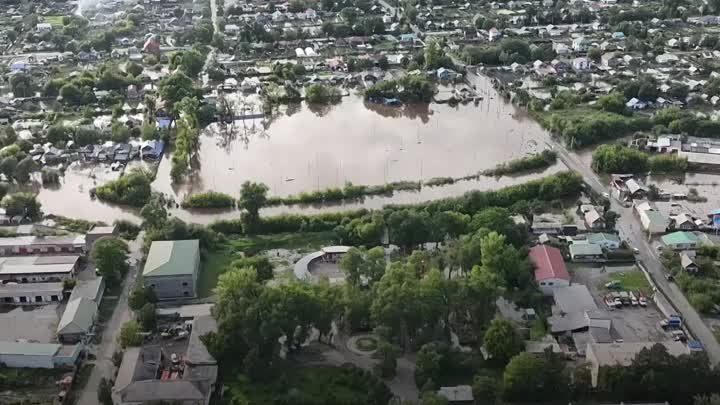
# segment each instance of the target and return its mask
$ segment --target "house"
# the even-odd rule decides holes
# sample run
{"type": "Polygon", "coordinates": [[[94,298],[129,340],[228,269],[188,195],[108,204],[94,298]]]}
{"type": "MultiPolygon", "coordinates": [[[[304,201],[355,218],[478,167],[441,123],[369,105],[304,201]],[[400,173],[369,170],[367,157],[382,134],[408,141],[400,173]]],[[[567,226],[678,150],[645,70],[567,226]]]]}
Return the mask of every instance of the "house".
{"type": "Polygon", "coordinates": [[[641,110],[647,108],[647,103],[638,99],[634,97],[627,102],[626,103],[626,107],[627,107],[634,110],[641,110]]]}
{"type": "Polygon", "coordinates": [[[178,241],[156,241],[152,243],[143,272],[143,282],[145,286],[153,289],[158,299],[168,299],[191,298],[196,296],[200,257],[198,240],[180,240],[178,241]]]}
{"type": "Polygon", "coordinates": [[[42,34],[51,32],[53,28],[51,24],[49,23],[38,23],[36,26],[36,31],[38,34],[42,34]]]}
{"type": "MultiPolygon", "coordinates": [[[[558,288],[553,291],[553,300],[555,304],[552,307],[552,316],[548,318],[551,334],[557,334],[585,330],[589,328],[591,319],[599,319],[601,315],[595,302],[587,287],[581,284],[574,284],[574,285],[558,288]]],[[[601,325],[595,322],[595,325],[609,327],[606,322],[601,325]]]]}
{"type": "Polygon", "coordinates": [[[108,237],[112,238],[117,237],[118,233],[118,228],[114,225],[110,226],[95,226],[90,230],[86,233],[85,237],[86,247],[87,251],[91,251],[94,244],[97,240],[104,237],[108,237]]]}
{"type": "Polygon", "coordinates": [[[489,43],[490,42],[494,42],[498,40],[502,37],[502,32],[497,29],[498,28],[492,27],[494,28],[489,29],[487,34],[489,43]]]}
{"type": "Polygon", "coordinates": [[[456,79],[458,75],[454,70],[442,67],[438,69],[436,73],[438,80],[454,80],[456,79]]]}
{"type": "Polygon", "coordinates": [[[573,58],[572,66],[574,70],[579,72],[582,71],[586,71],[590,69],[591,63],[589,59],[585,57],[579,57],[574,59],[573,58]]]}
{"type": "Polygon", "coordinates": [[[687,252],[682,252],[680,255],[682,269],[689,273],[694,274],[698,272],[699,268],[697,264],[694,259],[687,254],[687,252]]]}
{"type": "Polygon", "coordinates": [[[617,235],[606,233],[592,233],[587,235],[587,243],[598,245],[605,249],[619,249],[621,244],[621,240],[617,235]]]}
{"type": "Polygon", "coordinates": [[[63,284],[60,282],[40,282],[38,283],[12,283],[0,284],[0,303],[8,305],[41,305],[49,303],[55,303],[60,302],[64,299],[63,292],[63,284]]]}
{"type": "Polygon", "coordinates": [[[602,247],[599,245],[591,243],[574,243],[569,246],[569,251],[572,261],[577,262],[590,262],[599,260],[604,258],[602,247]]]}
{"type": "Polygon", "coordinates": [[[60,366],[64,366],[71,367],[76,363],[81,351],[81,345],[67,346],[55,343],[8,342],[4,341],[0,341],[0,364],[10,368],[40,368],[51,369],[60,366]]]}
{"type": "Polygon", "coordinates": [[[140,153],[142,159],[159,160],[162,155],[164,148],[164,142],[159,140],[150,140],[149,141],[145,141],[141,144],[140,153]]]}
{"type": "Polygon", "coordinates": [[[682,231],[678,231],[662,236],[661,239],[665,245],[674,250],[691,250],[696,248],[699,243],[699,237],[695,234],[691,232],[682,231]]]}
{"type": "Polygon", "coordinates": [[[74,279],[79,265],[79,256],[25,256],[23,257],[6,257],[0,259],[0,281],[23,283],[54,282],[61,282],[66,279],[74,279]]]}
{"type": "Polygon", "coordinates": [[[236,35],[240,32],[240,28],[238,25],[234,24],[226,24],[224,28],[224,30],[225,34],[232,35],[236,35]]]}
{"type": "Polygon", "coordinates": [[[614,52],[606,52],[608,53],[604,53],[601,57],[601,65],[605,67],[616,67],[619,63],[619,59],[617,58],[617,54],[614,52]]]}
{"type": "Polygon", "coordinates": [[[85,298],[95,302],[99,306],[104,294],[105,284],[103,277],[97,277],[97,278],[86,280],[77,280],[75,285],[69,298],[68,297],[68,302],[81,298],[85,298]]]}
{"type": "Polygon", "coordinates": [[[96,319],[98,306],[93,300],[83,297],[72,300],[69,302],[58,325],[57,331],[58,341],[65,343],[77,343],[82,341],[85,336],[91,332],[96,319]]]}
{"type": "Polygon", "coordinates": [[[595,209],[591,209],[584,214],[584,219],[586,224],[590,229],[595,230],[604,229],[606,226],[606,222],[603,216],[595,209]]]}
{"type": "Polygon", "coordinates": [[[85,236],[63,235],[65,236],[47,236],[43,237],[37,236],[23,236],[0,238],[0,256],[18,256],[47,253],[85,253],[85,236]]]}
{"type": "Polygon", "coordinates": [[[458,385],[460,386],[446,387],[441,387],[437,392],[438,395],[446,398],[449,405],[470,405],[474,404],[474,397],[472,391],[472,387],[468,385],[458,385]]]}
{"type": "Polygon", "coordinates": [[[177,372],[171,358],[162,346],[155,345],[129,348],[125,351],[112,391],[113,402],[117,405],[130,405],[164,403],[181,403],[185,405],[207,405],[213,392],[217,391],[216,382],[218,373],[216,360],[210,354],[201,339],[206,333],[217,331],[217,324],[211,316],[204,315],[195,317],[190,324],[191,330],[185,354],[177,353],[182,360],[183,367],[181,372],[177,372]]]}
{"type": "Polygon", "coordinates": [[[636,199],[641,199],[646,197],[647,193],[647,189],[635,179],[632,178],[625,181],[625,185],[629,194],[631,198],[636,199]]]}
{"type": "Polygon", "coordinates": [[[668,53],[663,53],[665,54],[657,55],[655,59],[657,63],[662,64],[667,64],[674,63],[679,61],[679,57],[677,55],[668,53]]]}
{"type": "Polygon", "coordinates": [[[551,246],[541,245],[537,245],[530,249],[529,257],[535,268],[535,279],[541,290],[545,295],[551,296],[555,288],[566,286],[570,285],[570,276],[567,270],[560,250],[551,246]]]}
{"type": "Polygon", "coordinates": [[[586,52],[589,48],[591,44],[589,40],[583,36],[579,36],[579,37],[573,39],[572,46],[573,50],[576,52],[586,52]]]}
{"type": "Polygon", "coordinates": [[[684,213],[682,213],[672,218],[672,227],[677,230],[681,230],[690,231],[697,229],[697,226],[693,218],[688,215],[684,213]]]}
{"type": "Polygon", "coordinates": [[[597,387],[600,373],[602,373],[604,367],[620,366],[625,367],[631,366],[637,355],[643,350],[647,350],[658,344],[664,345],[669,354],[676,357],[685,354],[689,354],[689,350],[684,343],[677,341],[666,341],[666,342],[600,343],[588,343],[586,351],[586,357],[590,367],[591,375],[591,383],[593,387],[597,387]]]}

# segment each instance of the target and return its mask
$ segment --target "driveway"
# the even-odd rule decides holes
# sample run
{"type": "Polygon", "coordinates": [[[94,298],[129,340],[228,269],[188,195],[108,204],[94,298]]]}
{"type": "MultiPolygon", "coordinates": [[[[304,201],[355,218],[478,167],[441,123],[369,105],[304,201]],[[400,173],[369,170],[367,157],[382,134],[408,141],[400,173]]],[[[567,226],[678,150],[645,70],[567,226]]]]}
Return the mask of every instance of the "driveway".
{"type": "MultiPolygon", "coordinates": [[[[664,276],[664,271],[657,252],[650,244],[641,224],[634,214],[632,208],[627,208],[611,197],[611,209],[620,215],[615,226],[621,238],[627,239],[632,247],[640,249],[639,260],[652,276],[658,288],[668,300],[683,319],[686,326],[695,339],[701,342],[712,364],[720,364],[720,345],[709,328],[690,304],[676,284],[668,282],[664,276]]],[[[604,185],[590,167],[584,164],[577,155],[569,152],[561,145],[554,141],[548,142],[568,168],[581,174],[588,185],[595,191],[599,193],[610,193],[608,187],[604,185]]]]}
{"type": "Polygon", "coordinates": [[[119,349],[118,338],[122,324],[131,319],[132,315],[128,305],[128,296],[134,285],[138,272],[138,268],[141,263],[144,231],[138,235],[136,240],[129,243],[130,256],[135,264],[128,270],[124,284],[114,311],[104,330],[100,344],[89,347],[90,351],[96,353],[95,365],[86,385],[78,397],[76,405],[98,405],[97,391],[101,378],[114,379],[115,369],[112,359],[113,353],[119,349]]]}

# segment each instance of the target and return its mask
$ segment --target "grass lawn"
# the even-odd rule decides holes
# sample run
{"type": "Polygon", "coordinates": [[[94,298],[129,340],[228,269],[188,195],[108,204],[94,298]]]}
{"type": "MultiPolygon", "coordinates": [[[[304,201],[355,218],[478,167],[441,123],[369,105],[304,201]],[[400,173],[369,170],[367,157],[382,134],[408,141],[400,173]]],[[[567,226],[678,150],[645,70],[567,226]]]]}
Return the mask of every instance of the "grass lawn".
{"type": "Polygon", "coordinates": [[[242,252],[246,255],[256,255],[271,249],[279,248],[304,252],[311,252],[323,246],[331,245],[335,237],[334,232],[301,233],[289,233],[270,235],[262,235],[229,240],[225,246],[219,249],[207,252],[203,260],[198,285],[198,298],[204,298],[210,296],[217,283],[217,279],[225,270],[234,257],[239,257],[237,253],[242,252]]]}
{"type": "MultiPolygon", "coordinates": [[[[620,290],[629,291],[640,291],[647,296],[652,295],[652,289],[644,274],[639,270],[634,271],[612,273],[609,278],[611,280],[615,280],[619,281],[621,285],[620,290]]],[[[607,290],[603,282],[602,289],[607,290]]]]}
{"type": "Polygon", "coordinates": [[[372,351],[377,349],[377,341],[375,338],[371,337],[364,337],[357,340],[357,346],[360,350],[365,351],[367,352],[372,351]]]}
{"type": "MultiPolygon", "coordinates": [[[[258,381],[252,383],[242,376],[233,382],[225,382],[230,389],[229,395],[225,397],[226,403],[244,403],[250,405],[264,405],[276,403],[310,404],[317,403],[333,403],[347,405],[363,405],[369,403],[368,396],[371,391],[369,384],[370,377],[362,370],[356,369],[329,367],[295,367],[287,367],[285,375],[262,382],[258,381]]],[[[391,393],[387,390],[388,400],[391,393]]]]}
{"type": "Polygon", "coordinates": [[[61,28],[63,25],[62,21],[63,17],[64,16],[57,15],[53,16],[45,16],[43,17],[45,21],[46,22],[52,25],[54,29],[61,28]]]}

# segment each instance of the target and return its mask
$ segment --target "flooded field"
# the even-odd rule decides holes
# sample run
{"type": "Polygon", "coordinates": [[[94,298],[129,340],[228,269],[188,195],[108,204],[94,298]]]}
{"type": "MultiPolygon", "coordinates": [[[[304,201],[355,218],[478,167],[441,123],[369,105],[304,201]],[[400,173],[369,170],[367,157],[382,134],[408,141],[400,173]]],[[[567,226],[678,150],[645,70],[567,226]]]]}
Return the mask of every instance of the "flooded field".
{"type": "MultiPolygon", "coordinates": [[[[318,108],[305,105],[289,106],[265,122],[258,120],[237,121],[229,130],[215,124],[203,132],[195,173],[185,185],[172,185],[170,179],[170,159],[167,155],[160,163],[153,189],[181,199],[189,193],[212,190],[238,195],[241,183],[247,180],[267,183],[271,195],[286,195],[351,183],[373,185],[402,180],[415,181],[447,176],[460,177],[493,167],[497,164],[543,150],[548,136],[532,119],[499,98],[484,77],[472,77],[483,100],[478,103],[453,106],[445,104],[396,108],[367,104],[356,94],[345,98],[340,104],[318,108]]],[[[70,172],[59,189],[40,191],[40,198],[46,212],[74,217],[111,221],[115,219],[136,217],[135,212],[90,200],[87,190],[95,185],[87,176],[70,172]]],[[[447,187],[426,188],[416,193],[397,193],[392,197],[378,197],[332,209],[345,209],[358,206],[379,207],[388,203],[409,203],[457,195],[472,189],[488,189],[516,183],[540,176],[535,175],[516,178],[482,178],[476,181],[461,182],[447,187]]],[[[194,222],[206,222],[219,216],[184,211],[175,213],[183,219],[194,222]]],[[[315,212],[319,207],[273,207],[270,212],[306,210],[315,212]]],[[[560,164],[548,169],[546,173],[559,171],[564,167],[560,164]]]]}

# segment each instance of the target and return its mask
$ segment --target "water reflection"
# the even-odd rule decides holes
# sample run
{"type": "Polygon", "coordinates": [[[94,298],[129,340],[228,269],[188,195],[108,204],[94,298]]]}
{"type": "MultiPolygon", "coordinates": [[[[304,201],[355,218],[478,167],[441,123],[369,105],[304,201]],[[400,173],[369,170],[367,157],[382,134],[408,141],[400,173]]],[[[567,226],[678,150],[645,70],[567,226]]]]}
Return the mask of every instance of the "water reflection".
{"type": "MultiPolygon", "coordinates": [[[[500,99],[484,77],[472,77],[473,82],[483,99],[477,104],[436,104],[395,108],[366,103],[356,93],[346,97],[339,104],[321,107],[310,107],[305,104],[290,104],[271,117],[215,123],[201,133],[200,150],[192,166],[197,169],[191,178],[182,185],[172,185],[170,179],[170,153],[160,162],[153,188],[181,200],[189,193],[211,190],[237,195],[241,184],[247,180],[262,182],[270,186],[270,194],[281,196],[351,183],[373,185],[405,180],[419,181],[437,177],[460,177],[493,167],[498,163],[544,150],[548,135],[521,111],[500,99]]],[[[90,200],[87,192],[76,192],[79,186],[93,187],[86,177],[69,174],[59,190],[41,190],[40,197],[46,211],[73,217],[111,221],[118,217],[134,216],[134,212],[90,200]]],[[[461,194],[467,190],[494,188],[527,180],[506,178],[500,180],[483,178],[476,181],[461,182],[448,187],[427,188],[418,193],[401,193],[389,198],[379,197],[337,208],[344,209],[359,206],[377,207],[389,203],[409,203],[461,194]]],[[[176,215],[194,222],[207,222],[217,215],[178,211],[176,215]]],[[[247,112],[260,111],[255,101],[228,101],[247,112]]],[[[294,210],[315,211],[312,207],[277,207],[267,212],[294,210]]],[[[559,171],[561,164],[548,170],[559,171]]]]}

